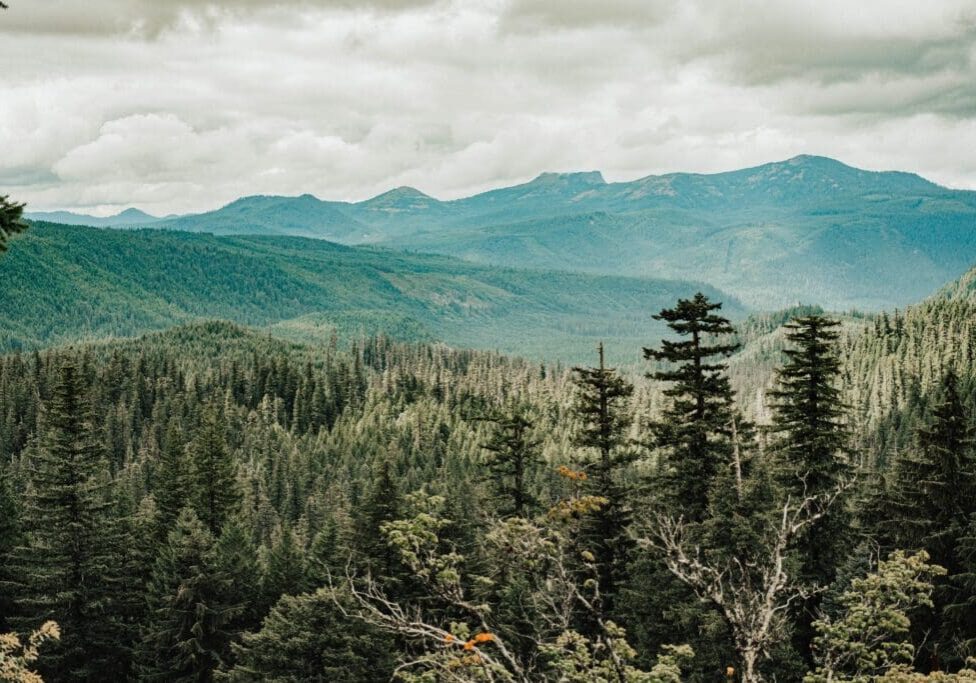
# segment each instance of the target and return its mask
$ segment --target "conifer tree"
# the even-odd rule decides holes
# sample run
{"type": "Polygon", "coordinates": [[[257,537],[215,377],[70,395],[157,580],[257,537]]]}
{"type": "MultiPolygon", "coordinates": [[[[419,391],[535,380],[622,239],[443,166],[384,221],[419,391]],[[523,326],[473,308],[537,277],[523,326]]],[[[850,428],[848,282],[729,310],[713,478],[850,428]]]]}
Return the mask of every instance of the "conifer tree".
{"type": "Polygon", "coordinates": [[[315,592],[294,596],[286,595],[274,606],[258,632],[245,634],[238,649],[238,663],[229,673],[227,680],[244,682],[261,681],[301,682],[322,681],[341,681],[351,683],[366,683],[389,680],[393,672],[393,659],[389,637],[356,620],[343,616],[337,607],[335,597],[330,589],[323,588],[315,592]]]}
{"type": "Polygon", "coordinates": [[[214,536],[219,535],[228,518],[239,507],[240,497],[236,477],[236,467],[226,441],[225,424],[217,407],[211,406],[204,413],[201,425],[191,448],[191,489],[194,508],[200,520],[214,536]]]}
{"type": "Polygon", "coordinates": [[[20,624],[30,628],[52,619],[59,623],[63,636],[58,647],[45,657],[41,671],[54,680],[96,680],[100,673],[110,669],[120,635],[115,631],[114,592],[116,573],[111,502],[103,459],[94,436],[80,374],[74,363],[66,360],[60,369],[59,380],[46,407],[47,434],[31,459],[30,480],[23,505],[23,542],[13,553],[11,570],[19,587],[17,598],[20,624]]]}
{"type": "Polygon", "coordinates": [[[27,229],[27,225],[22,219],[24,204],[9,201],[8,196],[4,195],[0,197],[0,253],[6,251],[8,239],[13,235],[21,232],[27,229]]]}
{"type": "Polygon", "coordinates": [[[896,542],[900,548],[913,550],[926,549],[933,561],[953,573],[956,568],[954,556],[959,534],[971,513],[976,512],[976,458],[973,428],[958,391],[956,374],[951,371],[944,376],[941,396],[928,421],[917,433],[917,448],[903,454],[896,462],[894,489],[892,495],[895,514],[896,542]]]}
{"type": "Polygon", "coordinates": [[[574,410],[579,423],[574,439],[575,446],[596,453],[596,457],[584,460],[582,464],[587,475],[584,488],[587,493],[606,501],[593,514],[587,515],[580,531],[580,544],[594,555],[599,574],[600,591],[604,610],[612,614],[616,595],[625,578],[629,554],[633,544],[628,535],[631,518],[627,490],[623,484],[622,469],[633,460],[633,454],[624,448],[630,419],[626,403],[633,392],[633,386],[621,377],[617,371],[605,365],[603,343],[598,346],[599,365],[593,368],[578,367],[573,370],[576,393],[574,410]]]}
{"type": "Polygon", "coordinates": [[[726,372],[726,365],[717,360],[738,350],[738,344],[725,343],[716,338],[734,332],[729,320],[713,312],[721,309],[721,303],[711,303],[705,295],[699,293],[689,300],[679,300],[675,308],[662,310],[654,319],[664,321],[683,340],[662,340],[660,350],[644,348],[644,358],[669,364],[666,368],[649,374],[651,378],[672,384],[663,392],[673,400],[660,421],[653,425],[654,444],[666,454],[665,471],[661,483],[664,496],[682,510],[689,521],[700,521],[705,515],[708,491],[714,477],[730,460],[731,448],[729,435],[732,416],[732,392],[726,372]]]}
{"type": "Polygon", "coordinates": [[[933,597],[934,607],[928,615],[917,615],[913,621],[916,635],[929,633],[924,646],[919,652],[920,661],[928,660],[939,665],[958,663],[965,658],[954,652],[956,643],[972,636],[966,632],[961,633],[950,624],[942,623],[941,614],[948,604],[960,604],[966,600],[960,593],[960,585],[954,577],[966,571],[959,553],[970,517],[976,512],[976,457],[973,427],[959,394],[957,376],[951,371],[944,376],[941,396],[928,421],[917,433],[917,449],[902,454],[896,463],[891,506],[894,514],[890,524],[897,547],[908,550],[926,550],[934,563],[946,569],[949,577],[936,581],[933,597]]]}
{"type": "Polygon", "coordinates": [[[19,509],[6,467],[0,462],[0,634],[11,630],[12,626],[9,622],[9,618],[14,612],[14,598],[13,593],[16,586],[11,582],[10,569],[11,555],[20,542],[19,509]]]}
{"type": "Polygon", "coordinates": [[[211,560],[217,590],[215,599],[231,615],[223,627],[227,639],[221,655],[225,667],[233,662],[233,644],[237,642],[242,633],[258,628],[270,605],[260,598],[262,587],[261,574],[256,549],[245,526],[235,519],[226,524],[220,537],[215,540],[211,560]]]}
{"type": "Polygon", "coordinates": [[[308,576],[305,555],[292,530],[284,527],[279,532],[268,554],[262,583],[266,604],[274,605],[282,595],[298,595],[308,588],[307,581],[308,576]]]}
{"type": "Polygon", "coordinates": [[[537,501],[530,488],[531,478],[538,466],[541,456],[539,452],[540,439],[532,435],[533,425],[524,407],[515,407],[483,419],[491,425],[490,435],[481,447],[489,453],[487,464],[491,482],[499,502],[499,513],[504,516],[527,517],[535,508],[537,501]]]}
{"type": "Polygon", "coordinates": [[[944,610],[947,626],[946,630],[956,636],[952,646],[958,658],[964,660],[976,658],[976,606],[976,514],[973,514],[959,536],[955,553],[958,564],[957,572],[950,579],[952,586],[951,596],[944,610]]]}
{"type": "Polygon", "coordinates": [[[795,319],[786,325],[786,339],[795,346],[784,351],[788,362],[777,371],[777,386],[770,393],[773,403],[773,431],[779,437],[774,443],[783,485],[793,495],[818,494],[833,489],[849,470],[846,456],[848,436],[844,420],[844,407],[837,384],[841,365],[835,349],[840,322],[818,315],[812,315],[795,319]]]}
{"type": "MultiPolygon", "coordinates": [[[[844,407],[837,384],[841,366],[836,350],[839,322],[819,315],[797,317],[785,325],[786,339],[793,346],[784,350],[787,361],[777,372],[776,387],[772,390],[773,436],[772,448],[779,481],[785,493],[795,500],[811,495],[826,495],[835,490],[851,475],[848,460],[848,434],[844,419],[844,407]]],[[[800,563],[798,578],[811,584],[828,587],[835,580],[837,569],[845,559],[852,542],[851,527],[852,519],[842,504],[832,506],[831,512],[809,528],[797,544],[800,563]]],[[[794,640],[798,651],[809,659],[810,644],[815,635],[812,624],[819,605],[819,598],[809,598],[796,605],[797,628],[794,640]]]]}
{"type": "Polygon", "coordinates": [[[177,424],[173,422],[168,427],[153,480],[153,493],[156,509],[156,525],[155,536],[160,543],[165,542],[182,509],[190,503],[190,481],[189,464],[177,424]]]}
{"type": "Polygon", "coordinates": [[[358,513],[356,520],[356,533],[359,540],[359,546],[368,567],[379,575],[392,578],[401,567],[397,551],[389,546],[381,532],[381,528],[384,523],[398,519],[402,509],[402,498],[396,482],[393,477],[389,460],[385,460],[381,463],[374,483],[358,513]]]}
{"type": "Polygon", "coordinates": [[[240,612],[239,606],[227,604],[224,598],[229,591],[226,576],[220,576],[214,565],[214,537],[197,517],[192,508],[185,508],[154,566],[148,588],[149,614],[138,653],[140,679],[147,681],[210,681],[214,670],[221,666],[233,635],[226,627],[240,612]]]}

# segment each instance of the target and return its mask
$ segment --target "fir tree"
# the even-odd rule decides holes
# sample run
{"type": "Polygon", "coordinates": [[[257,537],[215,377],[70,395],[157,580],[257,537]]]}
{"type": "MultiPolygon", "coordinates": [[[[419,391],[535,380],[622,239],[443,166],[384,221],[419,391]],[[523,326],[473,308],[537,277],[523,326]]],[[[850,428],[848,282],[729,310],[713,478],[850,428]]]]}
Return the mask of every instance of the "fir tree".
{"type": "Polygon", "coordinates": [[[156,528],[154,535],[160,543],[165,542],[177,519],[181,510],[190,503],[190,483],[189,464],[183,442],[180,438],[178,426],[173,422],[168,427],[154,477],[153,495],[156,508],[156,528]]]}
{"type": "Polygon", "coordinates": [[[6,467],[0,463],[0,633],[4,633],[12,629],[12,624],[8,623],[8,619],[14,612],[14,593],[15,585],[11,583],[10,568],[11,555],[20,542],[19,509],[6,467]]]}
{"type": "Polygon", "coordinates": [[[391,464],[387,459],[381,463],[372,488],[358,513],[356,521],[356,534],[359,541],[359,547],[370,570],[385,577],[392,577],[402,568],[397,551],[390,547],[380,530],[384,523],[398,519],[401,513],[402,501],[400,492],[391,472],[391,464]]]}
{"type": "Polygon", "coordinates": [[[623,485],[622,469],[633,460],[633,455],[625,447],[627,429],[630,423],[627,401],[633,393],[633,386],[619,375],[616,370],[605,366],[603,343],[598,346],[599,364],[594,368],[574,367],[574,382],[576,389],[574,410],[579,423],[574,439],[575,446],[595,452],[596,457],[585,460],[583,464],[587,477],[584,488],[587,493],[605,499],[599,509],[586,517],[580,532],[580,544],[594,555],[598,569],[602,606],[607,613],[613,614],[614,600],[621,584],[625,581],[629,553],[633,544],[628,535],[631,518],[628,502],[628,492],[623,485]]]}
{"type": "Polygon", "coordinates": [[[262,583],[266,604],[273,605],[283,595],[297,595],[308,588],[307,581],[308,574],[304,552],[291,529],[283,528],[279,532],[268,554],[262,583]]]}
{"type": "Polygon", "coordinates": [[[943,378],[942,395],[928,421],[917,433],[917,448],[902,455],[896,463],[893,497],[895,512],[896,541],[900,548],[913,550],[926,549],[934,563],[947,568],[952,574],[956,567],[954,553],[962,526],[966,524],[969,514],[976,512],[976,456],[973,449],[973,428],[959,394],[957,376],[951,371],[943,378]]]}
{"type": "Polygon", "coordinates": [[[60,369],[58,382],[46,410],[47,435],[31,459],[30,479],[23,508],[23,544],[13,551],[11,571],[19,585],[18,608],[23,626],[35,627],[52,618],[59,623],[63,635],[59,646],[44,659],[42,671],[54,680],[96,680],[111,667],[120,635],[115,631],[114,592],[117,567],[112,551],[115,546],[109,483],[92,428],[79,371],[73,363],[65,362],[60,369]]]}
{"type": "Polygon", "coordinates": [[[199,518],[213,535],[219,535],[228,518],[239,507],[240,497],[236,477],[236,467],[226,441],[225,424],[220,412],[212,406],[205,411],[202,422],[191,448],[191,487],[193,504],[199,518]]]}
{"type": "Polygon", "coordinates": [[[784,487],[794,496],[824,493],[833,489],[849,472],[846,456],[848,436],[844,420],[844,407],[837,384],[841,365],[835,349],[840,322],[817,315],[795,318],[786,327],[786,339],[796,347],[784,350],[788,362],[777,371],[777,387],[769,393],[773,401],[773,429],[778,438],[774,443],[784,487]]]}
{"type": "Polygon", "coordinates": [[[21,232],[27,229],[27,225],[22,219],[24,204],[20,203],[10,202],[8,196],[0,196],[0,253],[6,251],[8,239],[13,235],[21,232]]]}
{"type": "Polygon", "coordinates": [[[167,681],[204,682],[211,680],[214,670],[221,666],[233,636],[226,627],[239,613],[240,607],[226,603],[225,598],[229,589],[226,576],[220,576],[214,565],[213,551],[215,539],[191,508],[185,508],[154,566],[148,588],[149,615],[138,653],[140,679],[148,681],[167,681]]]}
{"type": "Polygon", "coordinates": [[[490,454],[487,463],[492,485],[500,502],[499,513],[504,516],[528,517],[538,502],[530,490],[531,478],[539,464],[541,456],[539,452],[540,439],[532,435],[533,424],[527,415],[526,407],[514,407],[506,412],[500,412],[484,419],[491,425],[489,438],[481,446],[490,454]]]}
{"type": "Polygon", "coordinates": [[[644,348],[645,359],[665,362],[671,366],[649,374],[654,379],[671,383],[664,393],[673,400],[661,420],[653,425],[654,444],[666,454],[665,472],[661,482],[664,495],[692,521],[701,521],[707,508],[707,493],[715,475],[730,461],[731,449],[729,436],[732,417],[732,393],[724,364],[714,359],[729,355],[739,348],[737,344],[724,343],[714,338],[734,332],[728,320],[713,312],[721,308],[721,303],[712,303],[699,292],[691,300],[679,300],[675,308],[662,310],[654,319],[666,321],[670,329],[686,340],[662,340],[660,350],[644,348]]]}
{"type": "Polygon", "coordinates": [[[226,641],[221,657],[225,667],[234,662],[232,645],[238,641],[241,634],[257,628],[270,606],[266,601],[260,599],[262,588],[261,572],[255,547],[245,526],[234,519],[226,525],[214,544],[211,559],[216,589],[216,601],[231,615],[223,625],[226,641]]]}
{"type": "Polygon", "coordinates": [[[942,624],[941,612],[949,605],[966,601],[953,577],[964,571],[963,561],[958,555],[970,516],[976,512],[976,454],[974,450],[973,428],[957,389],[958,380],[951,370],[943,379],[942,394],[927,423],[917,431],[917,449],[902,454],[896,463],[891,507],[894,514],[890,524],[897,547],[908,550],[926,550],[934,563],[948,570],[948,578],[936,581],[933,597],[934,607],[930,613],[917,615],[913,618],[915,635],[930,634],[918,654],[920,661],[932,666],[959,664],[964,658],[954,651],[956,642],[970,637],[953,629],[952,624],[942,624]]]}
{"type": "MultiPolygon", "coordinates": [[[[771,392],[773,417],[773,451],[780,481],[785,493],[797,501],[807,496],[825,496],[838,489],[850,475],[847,448],[849,438],[844,421],[844,406],[837,386],[840,364],[836,351],[839,322],[819,315],[798,317],[786,325],[786,338],[793,346],[784,350],[787,361],[777,372],[777,384],[771,392]]],[[[811,584],[828,587],[835,580],[837,568],[844,560],[851,545],[851,518],[842,504],[835,504],[829,514],[808,529],[797,545],[800,562],[798,578],[811,584]]],[[[814,596],[797,604],[795,644],[799,653],[808,653],[815,634],[812,625],[820,600],[814,596]]]]}
{"type": "Polygon", "coordinates": [[[245,634],[238,650],[238,664],[228,673],[227,680],[243,682],[274,681],[293,683],[341,681],[351,683],[365,683],[389,680],[393,673],[393,659],[388,637],[357,620],[342,616],[331,589],[321,589],[313,593],[294,596],[285,595],[273,608],[258,632],[245,634]]]}

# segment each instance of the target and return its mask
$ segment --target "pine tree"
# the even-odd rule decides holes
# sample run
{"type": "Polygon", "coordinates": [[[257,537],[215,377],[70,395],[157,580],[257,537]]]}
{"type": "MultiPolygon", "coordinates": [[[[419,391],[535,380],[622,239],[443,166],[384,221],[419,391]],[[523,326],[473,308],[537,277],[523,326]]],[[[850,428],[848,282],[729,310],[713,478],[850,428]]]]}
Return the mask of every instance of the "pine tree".
{"type": "Polygon", "coordinates": [[[947,568],[952,574],[956,566],[954,553],[960,531],[971,513],[976,512],[976,454],[974,450],[974,431],[958,391],[956,375],[950,371],[944,377],[940,402],[935,407],[926,425],[917,431],[917,448],[904,454],[896,461],[893,500],[896,511],[897,543],[901,549],[926,549],[934,563],[947,568]]]}
{"type": "Polygon", "coordinates": [[[268,554],[262,583],[266,604],[274,605],[282,595],[296,595],[308,589],[306,559],[303,550],[291,529],[283,528],[279,532],[268,554]]]}
{"type": "Polygon", "coordinates": [[[154,535],[160,543],[165,542],[177,519],[181,510],[190,503],[190,481],[189,464],[183,443],[180,437],[178,428],[174,421],[168,428],[153,479],[153,495],[156,507],[156,527],[154,535]]]}
{"type": "MultiPolygon", "coordinates": [[[[839,322],[819,315],[810,315],[794,319],[786,325],[786,340],[794,346],[783,351],[788,361],[777,371],[776,387],[772,390],[773,435],[772,448],[781,486],[786,494],[798,500],[811,495],[823,496],[837,490],[851,474],[848,462],[848,435],[844,419],[844,407],[837,384],[841,366],[836,351],[839,322]]],[[[842,504],[835,504],[830,513],[808,529],[797,545],[800,562],[797,578],[811,584],[827,587],[835,581],[837,569],[844,560],[853,541],[851,531],[852,519],[842,504]]],[[[797,625],[794,641],[797,650],[809,659],[810,645],[815,635],[812,624],[821,600],[813,596],[797,604],[795,617],[797,625]]]]}
{"type": "Polygon", "coordinates": [[[623,484],[622,470],[634,459],[632,453],[625,449],[626,431],[630,423],[627,402],[633,392],[633,386],[619,375],[616,370],[605,366],[603,343],[598,346],[599,364],[596,368],[573,368],[576,391],[574,411],[580,424],[573,440],[576,447],[596,452],[596,457],[587,459],[582,463],[587,476],[584,489],[587,493],[605,499],[601,507],[586,518],[580,532],[580,544],[594,555],[598,569],[602,608],[612,615],[616,595],[625,578],[629,554],[633,544],[628,535],[631,518],[628,502],[629,495],[623,484]]]}
{"type": "Polygon", "coordinates": [[[957,376],[951,371],[944,376],[941,396],[928,421],[917,433],[917,449],[903,453],[896,463],[891,506],[894,514],[890,524],[897,546],[907,550],[926,550],[934,563],[948,570],[948,578],[936,581],[933,612],[913,618],[915,633],[929,633],[924,647],[919,650],[919,660],[941,664],[962,662],[963,657],[954,652],[955,644],[969,636],[942,622],[940,614],[950,604],[958,604],[965,600],[953,578],[966,570],[958,554],[970,518],[976,511],[976,457],[973,427],[959,394],[957,376]]]}
{"type": "Polygon", "coordinates": [[[0,634],[10,631],[13,625],[8,622],[10,616],[14,613],[14,591],[16,587],[11,581],[10,568],[11,556],[14,550],[20,543],[19,509],[6,467],[0,463],[0,634]]]}
{"type": "Polygon", "coordinates": [[[218,536],[230,515],[239,507],[240,497],[236,477],[236,467],[226,441],[225,424],[217,407],[212,406],[205,411],[202,422],[191,448],[191,488],[193,504],[199,518],[213,535],[218,536]]]}
{"type": "Polygon", "coordinates": [[[203,682],[211,680],[214,670],[221,666],[234,635],[226,627],[240,612],[239,606],[226,603],[224,597],[230,591],[225,578],[214,568],[214,537],[197,517],[192,508],[185,508],[154,566],[148,588],[149,615],[138,653],[138,667],[141,680],[203,682]]]}
{"type": "Polygon", "coordinates": [[[778,438],[774,443],[784,486],[793,495],[821,494],[833,489],[850,472],[846,457],[848,436],[844,420],[844,408],[837,383],[841,365],[835,349],[840,322],[817,315],[797,318],[785,326],[787,330],[786,339],[796,347],[784,350],[788,362],[777,371],[777,387],[769,393],[773,403],[773,429],[778,438]]]}
{"type": "Polygon", "coordinates": [[[20,624],[31,629],[52,618],[59,623],[63,635],[59,647],[44,658],[42,673],[55,680],[95,680],[110,667],[120,636],[114,629],[117,623],[113,611],[116,568],[112,550],[115,546],[108,477],[93,432],[79,372],[75,365],[67,360],[60,369],[58,382],[46,409],[47,435],[32,458],[29,484],[22,511],[23,544],[16,548],[11,559],[11,571],[20,587],[17,598],[20,624]]]}
{"type": "Polygon", "coordinates": [[[533,423],[528,417],[526,408],[522,406],[484,418],[492,426],[489,438],[480,446],[490,454],[487,463],[491,482],[499,501],[499,513],[504,516],[528,517],[538,502],[530,489],[531,479],[539,464],[541,456],[539,449],[541,439],[532,435],[533,423]]]}
{"type": "Polygon", "coordinates": [[[389,680],[393,674],[394,658],[389,637],[358,621],[341,615],[332,590],[321,589],[313,593],[294,596],[285,595],[273,608],[258,632],[245,634],[238,655],[238,663],[229,673],[227,680],[240,682],[275,681],[294,683],[341,681],[351,683],[365,683],[389,680]]]}
{"type": "Polygon", "coordinates": [[[258,628],[262,618],[270,607],[267,602],[261,599],[262,583],[257,551],[245,526],[234,519],[225,526],[219,538],[215,541],[211,558],[211,563],[217,589],[215,601],[232,615],[222,626],[226,636],[225,648],[220,655],[225,667],[231,665],[234,660],[232,647],[244,632],[258,628]]]}
{"type": "Polygon", "coordinates": [[[953,648],[957,657],[964,660],[976,657],[976,585],[976,514],[974,514],[959,535],[955,555],[959,564],[957,572],[950,579],[952,586],[951,598],[944,610],[946,621],[946,630],[956,636],[953,648]]]}
{"type": "Polygon", "coordinates": [[[645,359],[667,362],[673,367],[651,373],[649,377],[672,384],[663,392],[673,400],[660,421],[653,425],[654,444],[667,455],[661,489],[665,497],[691,521],[699,521],[705,516],[708,490],[716,474],[730,461],[731,445],[729,436],[732,417],[732,393],[724,364],[713,359],[729,355],[739,348],[735,343],[723,343],[714,337],[731,334],[734,330],[727,319],[714,313],[722,306],[699,293],[689,300],[679,300],[675,308],[662,310],[654,319],[666,321],[670,329],[687,340],[662,340],[660,350],[644,349],[645,359]]]}
{"type": "Polygon", "coordinates": [[[359,549],[363,553],[366,564],[375,574],[391,578],[402,568],[397,551],[389,546],[381,532],[381,527],[384,523],[396,520],[401,513],[402,501],[401,494],[391,471],[391,464],[387,459],[381,463],[372,488],[357,514],[356,521],[356,533],[359,549]]]}
{"type": "Polygon", "coordinates": [[[24,204],[9,201],[8,196],[4,195],[0,197],[0,253],[6,251],[8,239],[13,235],[21,232],[27,229],[27,225],[22,219],[24,204]]]}

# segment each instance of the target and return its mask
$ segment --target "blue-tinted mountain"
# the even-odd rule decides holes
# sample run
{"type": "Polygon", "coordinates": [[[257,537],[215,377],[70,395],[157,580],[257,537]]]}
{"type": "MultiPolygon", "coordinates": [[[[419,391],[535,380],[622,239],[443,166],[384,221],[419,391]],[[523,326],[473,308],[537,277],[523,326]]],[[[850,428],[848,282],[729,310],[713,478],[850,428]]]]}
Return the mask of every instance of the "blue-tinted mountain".
{"type": "Polygon", "coordinates": [[[97,227],[117,227],[142,226],[152,224],[164,220],[164,218],[154,216],[135,208],[128,208],[117,214],[105,217],[100,217],[66,211],[42,212],[28,212],[24,215],[30,220],[43,221],[68,225],[81,225],[97,227]]]}
{"type": "Polygon", "coordinates": [[[401,249],[446,254],[483,264],[632,276],[705,281],[763,309],[810,302],[834,309],[894,307],[917,301],[976,263],[976,192],[946,189],[910,173],[865,171],[828,158],[803,155],[781,162],[718,174],[673,173],[608,184],[599,172],[543,174],[529,182],[451,201],[440,201],[412,188],[399,188],[360,203],[328,202],[311,197],[246,197],[215,211],[157,222],[153,227],[222,234],[281,234],[323,238],[347,244],[375,243],[401,249]]]}

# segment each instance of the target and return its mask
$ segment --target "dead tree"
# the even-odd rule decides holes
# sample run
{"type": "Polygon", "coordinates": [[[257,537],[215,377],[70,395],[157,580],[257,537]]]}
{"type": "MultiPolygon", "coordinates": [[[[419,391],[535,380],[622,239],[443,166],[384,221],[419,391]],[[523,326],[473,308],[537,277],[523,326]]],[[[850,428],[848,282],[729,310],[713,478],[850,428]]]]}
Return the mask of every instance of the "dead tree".
{"type": "Polygon", "coordinates": [[[793,579],[787,569],[787,556],[793,542],[805,529],[826,515],[831,507],[852,484],[848,482],[828,494],[805,496],[797,501],[788,497],[769,529],[762,547],[748,558],[724,556],[720,558],[704,551],[700,542],[695,540],[692,525],[677,517],[661,514],[654,517],[647,536],[638,542],[660,553],[669,571],[678,579],[690,587],[700,600],[713,604],[721,611],[732,632],[735,648],[742,662],[742,683],[761,683],[763,679],[757,667],[761,660],[769,655],[770,647],[788,637],[786,615],[793,603],[823,589],[822,587],[805,585],[793,579]]]}

